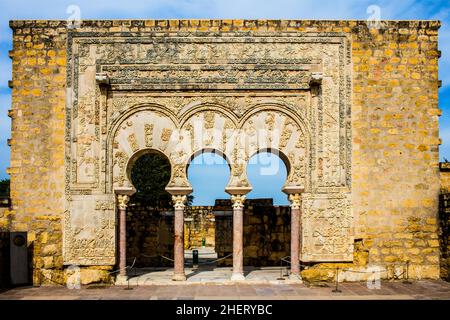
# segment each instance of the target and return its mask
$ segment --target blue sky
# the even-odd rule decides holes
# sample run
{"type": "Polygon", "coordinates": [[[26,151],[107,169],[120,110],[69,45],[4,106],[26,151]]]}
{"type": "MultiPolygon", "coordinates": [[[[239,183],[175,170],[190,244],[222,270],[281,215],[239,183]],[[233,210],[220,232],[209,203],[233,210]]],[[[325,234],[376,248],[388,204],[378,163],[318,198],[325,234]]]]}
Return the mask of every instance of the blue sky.
{"type": "MultiPolygon", "coordinates": [[[[401,0],[385,0],[381,1],[351,0],[347,1],[325,0],[320,1],[314,0],[303,1],[299,0],[186,0],[177,1],[147,0],[122,1],[106,0],[62,0],[54,1],[46,0],[34,1],[16,0],[14,1],[1,1],[0,6],[0,179],[7,178],[6,169],[9,165],[9,148],[6,143],[10,135],[10,119],[6,116],[11,103],[10,90],[6,84],[11,78],[11,61],[8,57],[8,50],[12,49],[11,31],[8,25],[9,20],[18,19],[67,19],[71,14],[66,12],[70,5],[77,5],[80,9],[81,19],[119,19],[210,18],[243,18],[254,19],[259,18],[276,19],[367,19],[371,14],[366,12],[371,4],[380,7],[380,18],[386,20],[438,19],[443,22],[439,34],[439,46],[442,53],[439,76],[443,83],[440,93],[440,107],[443,111],[440,121],[440,133],[443,143],[440,148],[440,158],[450,158],[450,0],[427,1],[401,0]]],[[[217,170],[210,168],[218,179],[222,172],[219,164],[217,170]]],[[[279,192],[273,196],[284,203],[285,196],[279,192]]],[[[203,178],[195,178],[202,175],[192,175],[191,183],[195,184],[203,178]]],[[[266,196],[265,191],[256,190],[252,196],[266,196]]],[[[210,200],[216,197],[211,191],[209,195],[210,200]]],[[[258,185],[267,185],[265,180],[262,184],[258,179],[258,185]]],[[[197,199],[201,198],[200,194],[196,194],[197,199]]],[[[282,179],[279,175],[278,180],[282,179]]]]}
{"type": "MultiPolygon", "coordinates": [[[[199,155],[193,159],[188,168],[188,178],[194,190],[194,198],[193,205],[214,205],[214,199],[227,199],[230,197],[224,190],[230,177],[230,170],[227,162],[220,155],[209,153],[205,153],[199,155]]],[[[282,160],[276,155],[269,153],[260,153],[252,157],[249,161],[247,168],[247,173],[248,179],[253,188],[251,192],[247,194],[247,198],[273,198],[275,205],[288,205],[287,196],[281,190],[287,177],[287,170],[282,160]]]]}

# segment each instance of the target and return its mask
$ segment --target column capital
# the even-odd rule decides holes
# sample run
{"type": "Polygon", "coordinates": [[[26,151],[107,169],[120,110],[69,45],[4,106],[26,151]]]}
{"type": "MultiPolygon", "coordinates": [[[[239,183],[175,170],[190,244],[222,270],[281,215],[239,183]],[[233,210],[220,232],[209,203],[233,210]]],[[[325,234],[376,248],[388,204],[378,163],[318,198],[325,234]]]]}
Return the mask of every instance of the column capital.
{"type": "Polygon", "coordinates": [[[241,209],[244,207],[244,203],[246,196],[244,195],[231,195],[231,197],[232,207],[235,209],[241,209]]]}
{"type": "Polygon", "coordinates": [[[128,203],[130,199],[129,195],[123,194],[118,194],[117,197],[118,204],[118,208],[122,210],[126,210],[128,203]]]}
{"type": "Polygon", "coordinates": [[[174,208],[177,209],[184,209],[187,198],[187,196],[185,195],[172,195],[172,200],[174,204],[174,208]]]}
{"type": "Polygon", "coordinates": [[[289,200],[291,203],[291,208],[294,209],[299,209],[301,206],[301,194],[299,193],[295,193],[293,194],[289,194],[289,200]]]}

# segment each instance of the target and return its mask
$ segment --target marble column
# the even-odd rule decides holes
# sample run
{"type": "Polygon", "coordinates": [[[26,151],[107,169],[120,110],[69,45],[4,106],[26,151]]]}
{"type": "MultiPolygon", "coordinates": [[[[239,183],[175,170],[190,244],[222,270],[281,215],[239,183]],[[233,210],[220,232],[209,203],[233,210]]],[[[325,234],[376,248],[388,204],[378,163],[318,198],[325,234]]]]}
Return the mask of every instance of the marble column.
{"type": "Polygon", "coordinates": [[[299,253],[300,249],[301,229],[301,193],[289,194],[289,200],[291,204],[291,269],[290,278],[294,280],[301,280],[300,271],[299,253]]]}
{"type": "Polygon", "coordinates": [[[172,280],[177,281],[182,281],[186,280],[184,268],[184,213],[185,203],[187,198],[186,195],[173,195],[172,198],[174,205],[175,216],[174,223],[174,272],[172,280]]]}
{"type": "Polygon", "coordinates": [[[231,280],[244,280],[243,259],[243,210],[245,198],[245,195],[232,195],[231,198],[233,210],[233,271],[232,275],[231,280]]]}
{"type": "Polygon", "coordinates": [[[117,200],[119,212],[119,266],[120,272],[119,270],[119,275],[125,277],[127,276],[126,263],[126,215],[127,205],[129,201],[130,197],[127,195],[117,194],[117,200]]]}

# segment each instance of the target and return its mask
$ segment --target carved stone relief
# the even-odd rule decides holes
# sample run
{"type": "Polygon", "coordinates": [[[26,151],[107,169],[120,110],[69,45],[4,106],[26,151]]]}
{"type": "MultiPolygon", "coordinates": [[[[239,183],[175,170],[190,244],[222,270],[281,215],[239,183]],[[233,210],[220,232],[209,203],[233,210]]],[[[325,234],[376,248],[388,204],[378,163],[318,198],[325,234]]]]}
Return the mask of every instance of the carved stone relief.
{"type": "Polygon", "coordinates": [[[92,265],[111,265],[115,263],[115,251],[116,235],[115,226],[116,222],[115,209],[115,201],[114,196],[108,195],[87,196],[87,195],[72,196],[70,204],[70,209],[66,210],[64,216],[64,234],[63,255],[65,264],[92,265]]]}
{"type": "MultiPolygon", "coordinates": [[[[77,228],[81,228],[86,212],[104,212],[95,208],[110,208],[91,193],[109,198],[117,188],[132,188],[129,178],[130,163],[147,149],[165,154],[171,163],[172,175],[168,187],[191,187],[185,173],[191,156],[204,149],[220,151],[231,165],[231,176],[228,187],[251,187],[246,176],[246,167],[249,159],[260,150],[279,151],[290,169],[285,186],[302,186],[310,196],[301,206],[313,215],[305,217],[304,224],[316,227],[323,210],[313,209],[318,205],[338,214],[350,229],[352,221],[348,203],[343,207],[344,200],[350,192],[350,128],[346,125],[350,108],[349,75],[352,63],[349,59],[350,41],[343,35],[334,33],[320,36],[315,34],[273,35],[254,37],[238,33],[219,38],[206,35],[155,34],[138,36],[131,34],[112,35],[83,32],[69,33],[68,85],[74,95],[69,98],[66,144],[66,188],[68,196],[80,198],[69,202],[65,244],[67,261],[91,264],[109,264],[116,248],[109,241],[105,259],[94,257],[88,246],[85,254],[82,248],[72,245],[80,234],[72,226],[77,221],[77,228]],[[311,86],[310,77],[319,71],[324,75],[319,89],[311,86]],[[108,83],[96,83],[96,73],[107,75],[108,83]]],[[[340,260],[349,256],[350,235],[336,231],[338,224],[330,224],[328,234],[336,234],[325,238],[325,247],[316,246],[318,237],[305,233],[304,238],[304,258],[319,260],[327,258],[340,260]]],[[[92,244],[99,240],[99,235],[89,225],[101,222],[94,218],[82,233],[92,244]]]]}
{"type": "Polygon", "coordinates": [[[302,241],[301,261],[353,261],[353,218],[351,212],[351,203],[348,196],[340,194],[302,194],[302,241]]]}

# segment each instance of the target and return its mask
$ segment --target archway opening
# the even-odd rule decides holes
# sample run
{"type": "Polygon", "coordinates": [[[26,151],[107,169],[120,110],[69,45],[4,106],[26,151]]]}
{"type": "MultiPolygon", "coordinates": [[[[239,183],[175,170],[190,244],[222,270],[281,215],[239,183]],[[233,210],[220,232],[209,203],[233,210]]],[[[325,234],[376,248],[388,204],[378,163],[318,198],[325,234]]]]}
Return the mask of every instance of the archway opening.
{"type": "Polygon", "coordinates": [[[220,152],[216,150],[203,150],[193,155],[187,169],[187,175],[190,183],[193,189],[193,200],[192,205],[187,208],[185,222],[185,257],[188,264],[193,258],[193,250],[198,250],[199,256],[199,267],[214,267],[216,259],[220,258],[220,252],[230,251],[232,247],[223,247],[229,244],[229,240],[232,234],[229,231],[229,218],[232,214],[229,204],[229,195],[225,192],[225,188],[228,183],[230,176],[230,168],[225,156],[220,152]],[[224,202],[229,210],[217,210],[217,208],[223,206],[224,202]]]}
{"type": "Polygon", "coordinates": [[[171,166],[169,161],[166,156],[161,153],[151,150],[147,150],[136,156],[134,162],[130,163],[131,169],[129,175],[132,183],[137,192],[131,196],[127,212],[127,265],[131,265],[135,260],[135,267],[141,268],[146,267],[170,267],[174,264],[168,259],[163,257],[173,257],[173,246],[174,242],[173,235],[173,209],[171,203],[171,195],[164,189],[170,180],[171,172],[171,166]]]}
{"type": "Polygon", "coordinates": [[[282,192],[282,188],[286,181],[289,171],[289,162],[283,154],[276,151],[277,150],[262,150],[254,155],[250,158],[247,167],[247,176],[249,181],[252,186],[252,190],[247,196],[247,200],[244,209],[244,265],[256,267],[279,266],[282,259],[290,255],[290,212],[289,203],[286,194],[282,192]]]}

